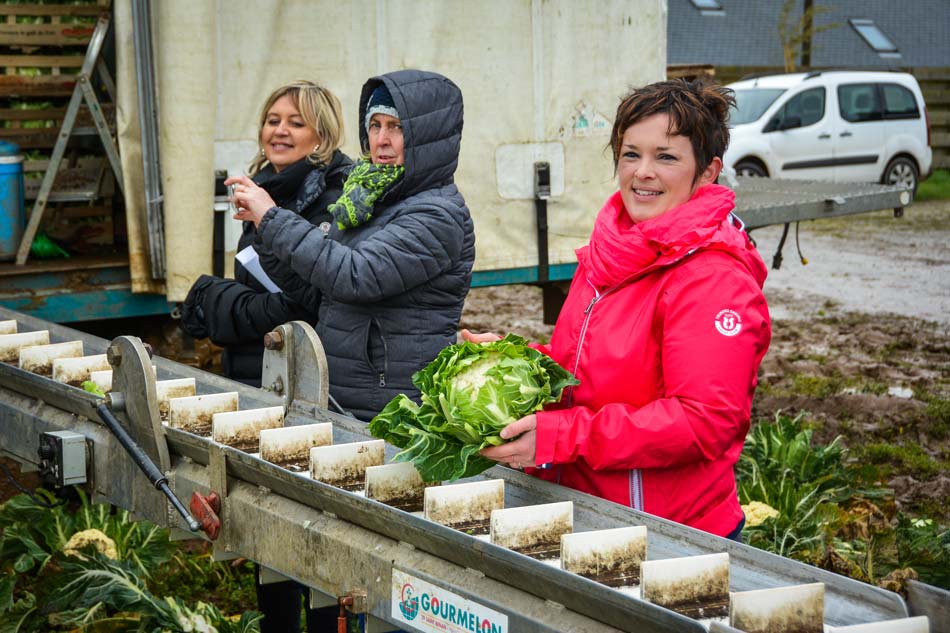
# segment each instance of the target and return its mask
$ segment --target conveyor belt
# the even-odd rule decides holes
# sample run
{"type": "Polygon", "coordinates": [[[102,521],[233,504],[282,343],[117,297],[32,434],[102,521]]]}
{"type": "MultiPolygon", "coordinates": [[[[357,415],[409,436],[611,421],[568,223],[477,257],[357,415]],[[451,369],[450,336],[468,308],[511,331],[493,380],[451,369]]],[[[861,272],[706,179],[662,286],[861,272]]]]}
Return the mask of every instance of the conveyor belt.
{"type": "MultiPolygon", "coordinates": [[[[264,383],[273,391],[259,390],[157,357],[149,359],[138,340],[123,336],[109,342],[0,308],[0,320],[16,320],[20,332],[48,330],[50,342],[82,340],[85,355],[108,353],[113,369],[113,390],[124,395],[125,419],[131,434],[164,471],[181,499],[213,490],[222,497],[220,537],[213,544],[217,558],[245,556],[281,576],[293,578],[313,588],[314,603],[331,602],[344,595],[355,596],[352,610],[371,615],[369,630],[438,630],[431,620],[432,603],[402,602],[400,588],[413,584],[418,594],[437,592],[467,610],[457,630],[482,630],[472,613],[506,631],[730,631],[727,618],[700,621],[472,535],[277,466],[253,455],[159,422],[155,369],[159,381],[194,377],[197,394],[236,392],[241,410],[279,406],[285,408],[284,427],[331,422],[334,445],[370,440],[365,424],[325,410],[325,365],[311,329],[300,324],[281,325],[284,343],[265,353],[264,383]]],[[[726,587],[734,593],[816,583],[824,584],[819,616],[823,629],[930,614],[931,630],[940,632],[950,610],[946,592],[917,583],[911,588],[910,611],[899,595],[646,514],[497,466],[468,482],[503,480],[505,509],[570,501],[573,533],[633,526],[647,527],[647,561],[728,553],[726,587]]],[[[26,464],[37,464],[38,437],[44,431],[72,430],[85,436],[91,448],[88,484],[97,496],[161,525],[181,529],[185,525],[133,464],[93,411],[102,398],[8,364],[0,364],[0,451],[26,464]]],[[[385,452],[388,462],[398,449],[387,445],[385,452]]],[[[726,601],[734,607],[739,601],[734,596],[726,601]]],[[[782,589],[779,598],[794,592],[782,589]]]]}

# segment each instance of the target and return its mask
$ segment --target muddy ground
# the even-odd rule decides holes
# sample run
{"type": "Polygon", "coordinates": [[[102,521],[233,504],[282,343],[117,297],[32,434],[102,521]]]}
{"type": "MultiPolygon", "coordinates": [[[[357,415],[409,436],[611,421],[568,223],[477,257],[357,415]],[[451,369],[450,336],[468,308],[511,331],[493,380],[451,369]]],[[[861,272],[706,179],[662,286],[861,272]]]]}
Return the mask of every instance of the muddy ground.
{"type": "MultiPolygon", "coordinates": [[[[803,266],[795,249],[794,226],[785,245],[783,267],[771,272],[764,288],[773,318],[773,342],[760,370],[760,384],[753,403],[753,421],[772,419],[778,410],[791,415],[802,413],[816,429],[814,439],[826,443],[841,434],[853,460],[876,469],[882,481],[894,489],[899,509],[950,523],[950,200],[914,204],[899,220],[890,211],[801,224],[798,241],[808,264],[803,266]]],[[[474,330],[513,331],[534,340],[548,340],[552,328],[541,321],[541,290],[528,286],[473,288],[466,304],[462,326],[474,330]]],[[[771,264],[782,228],[772,227],[752,232],[767,264],[771,264]]]]}

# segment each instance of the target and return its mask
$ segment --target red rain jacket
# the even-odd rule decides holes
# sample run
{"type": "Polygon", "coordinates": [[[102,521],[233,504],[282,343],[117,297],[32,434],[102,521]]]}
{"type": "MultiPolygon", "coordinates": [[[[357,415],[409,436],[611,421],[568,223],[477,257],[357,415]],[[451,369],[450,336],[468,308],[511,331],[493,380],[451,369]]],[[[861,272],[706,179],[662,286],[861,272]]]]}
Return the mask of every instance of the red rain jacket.
{"type": "Polygon", "coordinates": [[[734,207],[734,192],[717,184],[701,187],[687,203],[634,226],[617,191],[599,212],[589,245],[577,250],[579,264],[549,345],[538,348],[576,375],[581,384],[565,391],[560,402],[537,414],[537,464],[552,463],[550,470],[532,470],[533,475],[722,536],[732,533],[742,518],[733,471],[747,434],[758,368],[771,339],[770,316],[761,288],[767,274],[766,266],[731,212],[734,207]]]}

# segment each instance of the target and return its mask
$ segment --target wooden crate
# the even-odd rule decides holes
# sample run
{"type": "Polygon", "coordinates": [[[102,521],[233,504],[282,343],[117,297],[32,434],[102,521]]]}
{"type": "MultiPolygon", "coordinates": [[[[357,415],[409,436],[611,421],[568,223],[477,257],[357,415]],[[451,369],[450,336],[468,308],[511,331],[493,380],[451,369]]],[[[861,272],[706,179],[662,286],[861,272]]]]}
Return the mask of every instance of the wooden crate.
{"type": "MultiPolygon", "coordinates": [[[[3,128],[2,135],[4,139],[15,143],[25,150],[34,149],[42,149],[48,153],[54,146],[59,134],[66,108],[61,106],[50,106],[40,109],[26,109],[0,108],[0,120],[13,124],[3,128]]],[[[79,110],[72,135],[78,139],[84,136],[96,136],[97,132],[94,123],[86,105],[82,105],[79,110]]],[[[110,125],[114,125],[115,109],[113,104],[102,104],[102,111],[106,120],[110,125]]]]}
{"type": "MultiPolygon", "coordinates": [[[[76,75],[82,64],[98,15],[109,11],[109,3],[104,0],[93,4],[0,4],[0,116],[4,138],[18,144],[24,149],[53,149],[67,104],[76,84],[76,75]],[[22,109],[31,104],[48,104],[44,109],[22,109]]],[[[89,113],[83,108],[76,123],[82,132],[95,134],[89,113]]],[[[105,115],[110,122],[115,116],[111,105],[105,115]]]]}
{"type": "MultiPolygon", "coordinates": [[[[100,0],[91,4],[0,4],[0,137],[19,145],[28,158],[24,163],[26,211],[30,213],[49,163],[49,157],[60,135],[64,116],[98,18],[111,10],[109,0],[100,0]]],[[[42,229],[73,253],[82,252],[88,244],[99,245],[113,242],[112,197],[115,192],[114,178],[99,142],[88,137],[99,137],[87,107],[82,104],[43,217],[42,229]]],[[[105,101],[102,108],[106,121],[114,127],[115,106],[105,101]]]]}
{"type": "MultiPolygon", "coordinates": [[[[92,190],[97,191],[97,197],[111,197],[114,193],[114,181],[111,170],[103,158],[86,156],[78,159],[59,169],[53,190],[55,194],[54,199],[69,199],[74,202],[91,202],[96,199],[83,193],[92,190]]],[[[24,197],[28,202],[36,199],[48,161],[25,161],[24,166],[24,197]]]]}

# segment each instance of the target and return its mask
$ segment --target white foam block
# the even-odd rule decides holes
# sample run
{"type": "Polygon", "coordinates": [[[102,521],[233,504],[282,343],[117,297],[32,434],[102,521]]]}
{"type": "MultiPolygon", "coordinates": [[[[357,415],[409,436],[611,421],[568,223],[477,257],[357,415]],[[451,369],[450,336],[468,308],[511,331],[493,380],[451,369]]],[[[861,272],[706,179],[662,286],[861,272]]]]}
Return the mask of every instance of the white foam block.
{"type": "Polygon", "coordinates": [[[690,602],[702,603],[707,602],[724,602],[728,600],[729,590],[729,553],[711,554],[641,562],[641,591],[644,599],[654,603],[666,606],[672,606],[690,602]]]}
{"type": "Polygon", "coordinates": [[[158,406],[160,417],[163,421],[167,421],[169,415],[170,401],[175,398],[179,398],[192,397],[196,395],[196,383],[195,378],[182,378],[156,381],[156,395],[158,402],[158,406]]]}
{"type": "Polygon", "coordinates": [[[311,447],[324,446],[332,444],[332,423],[319,423],[261,430],[260,436],[260,453],[263,460],[279,464],[293,462],[308,461],[311,447]]]}
{"type": "Polygon", "coordinates": [[[210,435],[213,415],[220,412],[238,411],[238,392],[225,392],[169,399],[169,426],[201,435],[210,435]]]}
{"type": "Polygon", "coordinates": [[[607,582],[613,579],[628,581],[621,584],[632,584],[639,579],[641,563],[647,558],[647,528],[643,526],[630,526],[618,528],[565,534],[561,537],[560,557],[562,568],[570,572],[607,582]]]}
{"type": "Polygon", "coordinates": [[[54,360],[52,364],[52,376],[55,381],[72,384],[78,384],[90,379],[91,372],[105,370],[111,368],[105,353],[96,355],[86,356],[75,358],[63,358],[54,360]]]}
{"type": "Polygon", "coordinates": [[[824,601],[824,583],[819,583],[806,584],[730,593],[729,608],[730,626],[751,633],[768,633],[782,628],[786,628],[804,633],[823,633],[824,601]]]}
{"type": "Polygon", "coordinates": [[[438,483],[427,484],[422,478],[415,466],[408,462],[397,462],[378,466],[367,467],[365,475],[366,497],[409,511],[419,511],[423,509],[424,491],[428,485],[438,485],[438,483]]]}
{"type": "Polygon", "coordinates": [[[478,524],[489,525],[492,511],[504,508],[504,480],[496,479],[447,485],[426,488],[424,498],[424,514],[426,519],[444,525],[455,527],[478,524]]]}
{"type": "Polygon", "coordinates": [[[284,410],[282,406],[260,408],[229,412],[215,413],[212,417],[212,439],[217,442],[238,448],[250,452],[257,452],[260,432],[265,429],[275,429],[283,426],[284,416],[284,410]]]}
{"type": "Polygon", "coordinates": [[[0,361],[10,363],[14,363],[18,362],[20,349],[24,347],[43,345],[49,344],[49,334],[47,330],[17,333],[0,334],[0,361]]]}
{"type": "Polygon", "coordinates": [[[62,358],[77,358],[83,356],[83,345],[81,341],[69,341],[44,345],[24,347],[19,350],[19,367],[24,370],[43,375],[50,375],[52,371],[52,364],[54,360],[62,358]]]}
{"type": "Polygon", "coordinates": [[[365,480],[365,471],[367,467],[381,465],[385,462],[385,443],[382,439],[369,441],[316,447],[310,449],[310,474],[313,479],[348,489],[363,488],[365,480]]]}
{"type": "Polygon", "coordinates": [[[100,390],[104,392],[109,392],[112,388],[113,371],[111,370],[102,370],[90,372],[90,376],[89,380],[95,383],[100,390]]]}
{"type": "Polygon", "coordinates": [[[530,555],[556,555],[560,549],[561,536],[573,532],[573,503],[569,501],[496,510],[491,511],[490,524],[491,543],[530,555]]]}

